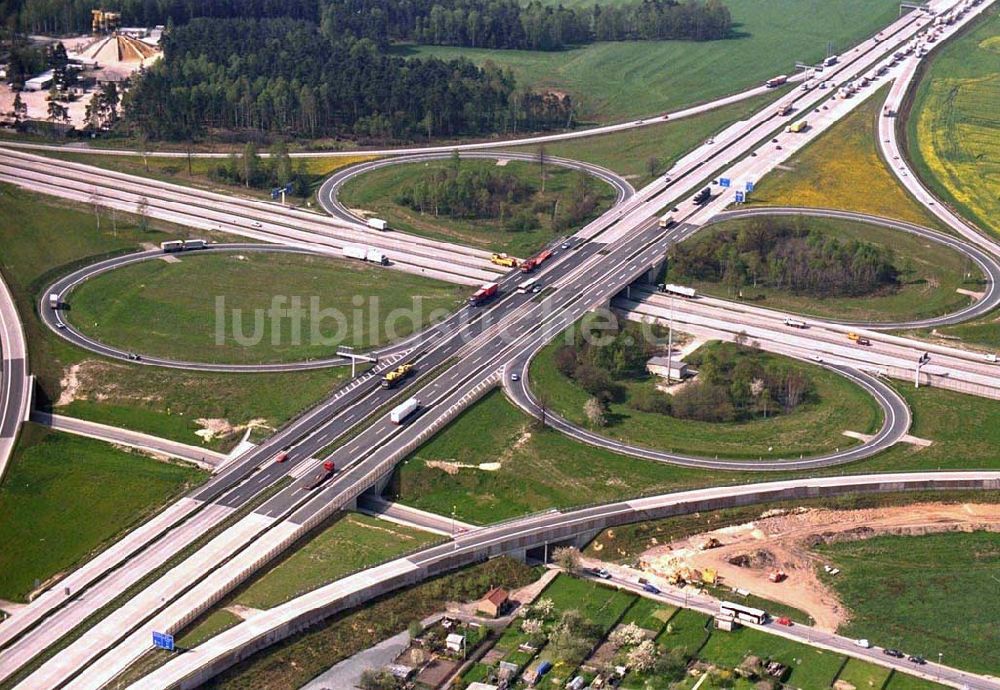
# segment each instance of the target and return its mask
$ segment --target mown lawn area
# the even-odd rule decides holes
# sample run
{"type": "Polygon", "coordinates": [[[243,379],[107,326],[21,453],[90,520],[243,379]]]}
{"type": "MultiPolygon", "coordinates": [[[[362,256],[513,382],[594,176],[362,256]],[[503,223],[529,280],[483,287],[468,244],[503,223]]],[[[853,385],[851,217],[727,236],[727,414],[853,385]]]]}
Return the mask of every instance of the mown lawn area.
{"type": "Polygon", "coordinates": [[[399,202],[396,197],[403,190],[408,190],[422,182],[430,182],[435,173],[451,169],[455,164],[449,160],[384,167],[354,178],[342,187],[339,198],[347,207],[371,212],[375,216],[388,220],[392,228],[416,234],[523,257],[529,256],[558,235],[567,233],[604,211],[614,202],[615,192],[609,185],[582,172],[548,164],[544,168],[545,179],[543,193],[542,168],[537,163],[513,161],[500,165],[494,160],[461,160],[458,164],[459,173],[509,173],[532,188],[532,192],[521,200],[505,205],[503,218],[493,219],[466,218],[422,213],[399,202]],[[596,208],[585,218],[565,227],[558,227],[554,220],[560,209],[568,209],[573,191],[582,185],[589,187],[596,196],[596,208]],[[535,220],[530,230],[508,230],[506,220],[525,212],[535,220]]]}
{"type": "MultiPolygon", "coordinates": [[[[848,447],[857,443],[842,434],[846,429],[869,434],[880,425],[881,413],[869,395],[846,379],[819,367],[764,353],[761,362],[779,361],[802,371],[815,386],[815,400],[804,403],[790,413],[762,419],[734,422],[711,422],[682,419],[665,414],[636,410],[624,402],[611,402],[608,406],[606,426],[597,430],[601,434],[646,447],[710,457],[761,458],[806,456],[848,447]]],[[[547,399],[550,409],[576,424],[588,426],[584,408],[591,396],[582,386],[559,371],[554,357],[564,339],[556,338],[531,362],[530,373],[533,390],[547,399]]],[[[626,387],[628,399],[641,387],[655,385],[648,377],[618,381],[626,387]]]]}
{"type": "Polygon", "coordinates": [[[908,155],[922,180],[967,218],[982,228],[995,234],[1000,233],[1000,196],[996,193],[1000,185],[1000,107],[1000,13],[992,7],[963,35],[929,54],[904,124],[908,155]]]}
{"type": "Polygon", "coordinates": [[[711,634],[711,617],[691,609],[682,608],[677,611],[675,615],[670,618],[667,625],[656,638],[656,643],[669,650],[683,648],[687,657],[699,657],[699,652],[711,634]]]}
{"type": "Polygon", "coordinates": [[[553,601],[556,611],[556,618],[563,612],[571,610],[578,611],[581,615],[606,633],[610,631],[637,598],[635,594],[598,584],[592,580],[573,577],[561,573],[544,589],[539,598],[547,598],[553,601]]]}
{"type": "Polygon", "coordinates": [[[854,211],[903,220],[940,229],[942,225],[904,190],[881,157],[877,145],[877,123],[888,87],[884,87],[776,169],[758,181],[749,203],[765,205],[819,207],[854,211]]]}
{"type": "Polygon", "coordinates": [[[837,680],[849,683],[857,689],[862,690],[870,689],[881,690],[885,685],[892,673],[888,668],[859,660],[855,658],[849,658],[837,677],[837,680]]]}
{"type": "Polygon", "coordinates": [[[951,686],[945,686],[928,680],[905,674],[893,672],[883,690],[942,690],[951,686]]]}
{"type": "MultiPolygon", "coordinates": [[[[704,42],[678,41],[648,41],[597,43],[560,52],[541,52],[404,45],[395,49],[399,55],[431,55],[443,58],[463,56],[481,64],[488,60],[513,70],[518,86],[567,92],[578,105],[578,119],[585,122],[620,120],[629,117],[639,117],[707,101],[756,85],[779,73],[792,73],[795,61],[817,62],[825,57],[828,43],[839,53],[896,19],[898,7],[887,0],[776,0],[765,3],[748,0],[726,0],[735,24],[732,39],[704,42]]],[[[573,0],[570,4],[589,7],[585,0],[573,0]]]]}
{"type": "Polygon", "coordinates": [[[228,610],[218,609],[213,611],[199,621],[192,627],[186,630],[184,634],[176,639],[176,646],[183,648],[192,648],[222,632],[240,623],[243,619],[228,610]]]}
{"type": "Polygon", "coordinates": [[[645,597],[638,597],[631,607],[627,610],[621,621],[622,624],[633,623],[644,629],[657,634],[662,630],[676,611],[676,607],[645,597]]]}
{"type": "MultiPolygon", "coordinates": [[[[344,380],[344,369],[257,375],[206,374],[133,365],[92,356],[56,336],[36,318],[35,303],[44,288],[59,275],[105,256],[131,251],[167,239],[190,236],[187,229],[156,222],[143,232],[133,220],[119,215],[115,229],[108,214],[102,214],[100,230],[92,210],[0,184],[0,269],[13,293],[26,330],[31,369],[36,378],[36,404],[40,408],[130,428],[190,443],[199,443],[197,418],[224,419],[237,428],[254,420],[273,428],[317,401],[344,380]]],[[[211,440],[210,447],[224,450],[236,443],[235,435],[211,440]]]]}
{"type": "Polygon", "coordinates": [[[1000,585],[993,578],[1000,564],[1000,533],[973,532],[911,536],[887,536],[852,542],[823,545],[816,549],[842,570],[835,578],[820,572],[820,577],[835,590],[851,614],[850,622],[839,632],[854,637],[866,637],[878,644],[935,659],[941,652],[946,664],[974,672],[996,674],[1000,669],[1000,661],[995,652],[1000,646],[995,607],[983,604],[1000,596],[1000,585]]]}
{"type": "MultiPolygon", "coordinates": [[[[970,303],[970,298],[957,292],[959,288],[976,291],[982,289],[982,275],[977,266],[958,253],[935,243],[909,234],[872,225],[836,219],[814,218],[803,216],[793,221],[783,218],[776,221],[821,233],[827,238],[835,238],[845,244],[854,240],[889,250],[893,253],[892,264],[899,273],[898,286],[855,297],[838,297],[796,294],[785,288],[746,285],[739,288],[744,299],[764,307],[794,313],[852,321],[903,321],[930,317],[953,312],[970,303]]],[[[732,299],[738,296],[721,281],[700,280],[668,271],[669,281],[690,285],[707,294],[732,299]]],[[[753,219],[741,219],[721,223],[696,236],[690,243],[710,242],[714,233],[738,233],[753,225],[753,219]]]]}
{"type": "Polygon", "coordinates": [[[360,261],[294,253],[232,252],[211,249],[132,264],[98,275],[75,288],[68,296],[67,319],[80,330],[99,341],[144,354],[189,361],[244,364],[249,363],[299,361],[329,357],[340,345],[364,349],[407,337],[432,321],[451,312],[467,290],[434,279],[398,272],[388,279],[385,270],[360,261]],[[407,315],[403,318],[386,319],[391,312],[407,315]]]}
{"type": "Polygon", "coordinates": [[[232,596],[230,603],[261,609],[268,609],[363,568],[375,565],[439,540],[439,536],[357,513],[349,513],[337,518],[334,522],[311,537],[277,564],[258,575],[245,587],[232,596]]]}
{"type": "Polygon", "coordinates": [[[180,493],[203,480],[207,474],[190,466],[160,462],[138,453],[124,451],[99,441],[56,432],[28,423],[24,427],[0,490],[0,525],[4,546],[0,551],[0,598],[23,602],[36,584],[65,571],[180,493]]]}
{"type": "MultiPolygon", "coordinates": [[[[697,115],[641,128],[545,145],[544,150],[550,155],[590,162],[610,169],[625,177],[638,189],[652,181],[655,176],[662,174],[685,154],[736,121],[746,119],[784,94],[787,89],[775,89],[774,91],[697,115]]],[[[537,154],[539,146],[523,146],[510,149],[537,154]]]]}

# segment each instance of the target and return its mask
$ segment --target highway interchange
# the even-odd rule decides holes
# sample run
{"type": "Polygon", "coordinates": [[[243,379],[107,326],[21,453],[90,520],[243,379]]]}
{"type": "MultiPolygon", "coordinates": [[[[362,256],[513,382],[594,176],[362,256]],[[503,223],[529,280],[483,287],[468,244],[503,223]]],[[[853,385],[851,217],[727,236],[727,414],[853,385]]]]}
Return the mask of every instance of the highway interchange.
{"type": "MultiPolygon", "coordinates": [[[[211,194],[0,148],[0,179],[77,200],[99,196],[101,203],[132,209],[140,198],[148,199],[152,215],[200,228],[225,231],[301,251],[336,253],[346,242],[380,243],[405,270],[474,283],[500,277],[507,295],[487,310],[465,306],[445,322],[383,352],[380,363],[231,464],[195,492],[67,578],[70,598],[51,590],[0,626],[0,679],[5,678],[132,585],[162,568],[176,552],[197,544],[193,554],[164,573],[23,681],[22,687],[101,687],[148,649],[150,630],[178,630],[325,517],[347,506],[390,474],[395,464],[478,397],[500,382],[519,406],[534,409],[526,374],[514,386],[509,373],[526,370],[531,356],[595,306],[620,305],[619,292],[658,264],[668,247],[703,227],[732,201],[724,194],[703,208],[689,197],[720,171],[749,166],[757,174],[791,155],[792,145],[781,151],[761,147],[783,123],[770,108],[726,131],[679,162],[666,175],[633,195],[628,185],[619,188],[619,204],[575,235],[571,249],[560,250],[540,276],[547,289],[540,297],[511,293],[519,274],[500,276],[484,252],[392,233],[381,235],[366,230],[354,216],[337,214],[333,191],[322,204],[337,216],[332,221],[313,214],[211,194]],[[402,359],[416,361],[419,375],[401,391],[386,391],[377,386],[379,373],[402,359]],[[415,395],[423,406],[418,418],[401,427],[390,424],[385,412],[392,399],[415,395]],[[321,460],[333,460],[339,469],[330,481],[314,492],[303,491],[321,460]],[[658,211],[676,205],[677,226],[659,228],[658,211]],[[289,462],[278,466],[267,461],[283,447],[292,447],[289,462]],[[220,530],[205,544],[198,540],[215,526],[220,530]]],[[[893,391],[854,363],[829,361],[825,365],[859,382],[882,402],[886,422],[874,439],[830,457],[725,465],[728,469],[814,468],[858,459],[898,441],[909,427],[909,411],[893,391]]],[[[823,77],[836,83],[876,64],[930,20],[918,14],[904,16],[886,31],[894,40],[866,42],[823,77]]],[[[996,303],[996,261],[981,247],[980,234],[966,235],[963,245],[943,235],[934,238],[970,255],[987,277],[987,298],[941,324],[983,312],[996,303]]],[[[478,530],[413,561],[422,575],[461,564],[448,549],[481,554],[497,536],[478,530]]],[[[584,441],[641,457],[687,464],[715,460],[645,455],[648,449],[627,448],[550,416],[549,423],[584,441]]],[[[587,512],[543,516],[518,528],[518,537],[550,533],[594,517],[587,512]]],[[[89,349],[107,347],[59,324],[42,302],[38,310],[55,331],[89,349]]],[[[681,306],[732,324],[733,307],[700,300],[681,306]]],[[[824,93],[795,90],[783,98],[804,112],[821,104],[824,93]]],[[[163,668],[183,679],[199,670],[197,657],[180,658],[163,668]]],[[[952,481],[996,488],[996,473],[952,476],[952,481]]],[[[989,379],[984,363],[957,362],[954,370],[989,379]]],[[[52,290],[60,293],[88,275],[64,277],[52,290]]],[[[878,485],[903,487],[922,478],[905,476],[878,485]]],[[[661,296],[651,294],[636,304],[664,307],[661,296]]],[[[713,490],[728,498],[743,489],[729,487],[713,490]]],[[[179,364],[143,357],[142,363],[167,366],[179,364]]],[[[121,351],[97,349],[102,355],[122,357],[121,351]]],[[[440,158],[450,156],[450,148],[428,154],[440,158]]],[[[807,359],[808,347],[788,353],[807,359]]],[[[650,517],[639,510],[630,520],[650,517]]],[[[148,260],[150,254],[121,260],[148,260]]]]}

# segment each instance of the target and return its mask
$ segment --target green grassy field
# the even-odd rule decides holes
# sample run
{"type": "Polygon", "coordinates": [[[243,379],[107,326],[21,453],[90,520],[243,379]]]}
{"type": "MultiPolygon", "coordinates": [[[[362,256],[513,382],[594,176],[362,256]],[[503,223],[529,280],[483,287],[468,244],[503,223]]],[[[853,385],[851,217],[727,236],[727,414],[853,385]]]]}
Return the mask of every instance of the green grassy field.
{"type": "Polygon", "coordinates": [[[1000,350],[1000,311],[994,310],[981,317],[951,326],[945,326],[934,329],[925,329],[916,331],[904,332],[904,335],[934,339],[940,336],[944,337],[951,341],[957,340],[966,345],[972,345],[971,349],[994,353],[1000,350]]]}
{"type": "MultiPolygon", "coordinates": [[[[630,180],[637,189],[651,181],[655,175],[664,173],[683,155],[736,121],[746,119],[787,92],[787,89],[776,89],[771,92],[691,117],[624,131],[545,145],[545,151],[550,155],[591,162],[615,171],[630,180]],[[650,159],[656,159],[655,174],[650,176],[650,159]]],[[[510,150],[537,153],[538,146],[522,146],[510,150]]]]}
{"type": "Polygon", "coordinates": [[[832,208],[855,211],[908,221],[940,229],[942,225],[903,189],[880,156],[876,139],[876,125],[888,87],[884,87],[774,171],[759,180],[750,199],[752,204],[832,208]]]}
{"type": "Polygon", "coordinates": [[[535,424],[503,397],[497,390],[489,394],[407,458],[398,467],[387,493],[407,504],[447,516],[454,506],[458,519],[476,524],[485,524],[534,511],[615,500],[627,496],[660,492],[707,484],[724,484],[745,481],[752,476],[746,473],[709,473],[629,458],[578,443],[550,429],[538,430],[535,424]],[[499,468],[478,469],[479,463],[499,463],[499,468]],[[454,463],[474,466],[458,468],[454,463]]]}
{"type": "Polygon", "coordinates": [[[202,619],[194,626],[186,630],[184,634],[176,639],[177,646],[183,648],[192,648],[239,623],[244,619],[225,609],[219,609],[213,611],[202,619]]]}
{"type": "Polygon", "coordinates": [[[271,608],[364,567],[370,567],[438,540],[436,535],[384,521],[358,513],[345,514],[316,534],[279,563],[254,578],[252,582],[231,597],[231,603],[262,609],[271,608]]]}
{"type": "Polygon", "coordinates": [[[884,690],[943,690],[948,687],[931,681],[904,674],[893,672],[890,677],[888,682],[885,686],[884,690]]]}
{"type": "MultiPolygon", "coordinates": [[[[768,287],[742,287],[743,298],[768,308],[835,319],[859,321],[900,321],[929,317],[953,312],[970,303],[970,298],[955,291],[959,288],[980,291],[982,275],[977,267],[957,252],[905,233],[871,225],[840,220],[802,217],[802,225],[843,241],[858,240],[890,249],[894,252],[894,264],[900,274],[900,288],[863,297],[835,297],[825,298],[794,294],[786,290],[768,287]]],[[[668,272],[668,280],[691,285],[708,294],[730,299],[735,296],[721,283],[694,280],[668,272]]],[[[751,223],[749,218],[722,223],[695,237],[692,242],[705,242],[714,232],[737,231],[751,223]]]]}
{"type": "Polygon", "coordinates": [[[996,106],[1000,100],[1000,14],[994,8],[986,10],[984,19],[977,21],[973,29],[931,53],[905,121],[907,152],[919,176],[939,195],[980,227],[995,234],[1000,234],[1000,199],[996,192],[1000,184],[1000,109],[996,106]]]}
{"type": "MultiPolygon", "coordinates": [[[[625,403],[611,403],[608,410],[609,425],[599,430],[601,434],[648,447],[706,456],[754,458],[781,457],[816,454],[850,446],[856,442],[842,434],[845,429],[868,433],[880,425],[881,414],[873,400],[862,390],[843,378],[816,366],[785,360],[792,366],[802,369],[815,384],[818,401],[801,405],[792,413],[772,418],[730,423],[700,422],[632,409],[625,403]]],[[[547,397],[550,408],[572,422],[587,425],[583,407],[591,395],[574,381],[563,375],[555,365],[555,354],[563,339],[557,338],[532,361],[530,372],[534,392],[547,397]]],[[[629,391],[652,382],[645,380],[623,382],[629,391]]],[[[785,359],[775,355],[766,355],[765,359],[785,359]]]]}
{"type": "Polygon", "coordinates": [[[945,663],[974,672],[996,674],[1000,669],[1000,661],[994,652],[1000,645],[994,608],[983,603],[1000,597],[1000,584],[991,577],[1000,565],[1000,534],[983,532],[898,537],[890,536],[821,546],[816,549],[842,570],[833,578],[821,572],[820,577],[834,589],[852,614],[850,621],[841,632],[850,636],[870,638],[874,643],[935,659],[942,652],[945,663]]]}
{"type": "MultiPolygon", "coordinates": [[[[464,160],[460,163],[462,170],[477,171],[497,170],[512,173],[535,189],[535,193],[520,203],[511,206],[510,215],[526,209],[533,212],[537,222],[535,228],[529,231],[508,231],[500,220],[454,218],[422,214],[396,202],[394,198],[401,188],[407,188],[436,171],[449,169],[453,164],[447,160],[385,167],[354,178],[345,184],[339,195],[340,201],[350,208],[368,211],[389,221],[391,227],[416,234],[524,257],[529,256],[561,233],[552,227],[552,216],[556,203],[566,204],[569,192],[589,177],[585,173],[552,165],[545,166],[545,193],[541,192],[541,167],[535,163],[511,161],[500,168],[495,161],[464,160]]],[[[598,205],[592,217],[605,210],[614,202],[615,194],[611,187],[592,177],[589,181],[598,197],[598,205]]]]}
{"type": "Polygon", "coordinates": [[[137,453],[126,452],[99,441],[57,433],[28,423],[23,430],[0,492],[0,524],[4,546],[0,551],[0,598],[22,602],[38,581],[43,582],[73,565],[179,493],[202,480],[207,474],[192,467],[159,462],[137,453]]]}
{"type": "Polygon", "coordinates": [[[133,264],[93,277],[69,293],[66,318],[81,331],[102,342],[141,353],[175,359],[222,363],[248,363],[298,361],[328,357],[342,344],[363,350],[406,337],[453,310],[466,290],[443,282],[405,273],[394,273],[389,281],[383,269],[358,261],[289,253],[225,252],[208,251],[175,256],[176,261],[151,260],[133,264]],[[393,311],[407,316],[389,322],[385,317],[393,311]],[[288,315],[289,309],[300,312],[297,320],[288,315]],[[273,307],[281,310],[273,317],[273,307]]]}
{"type": "Polygon", "coordinates": [[[880,690],[884,687],[892,673],[890,669],[870,663],[864,662],[854,658],[848,658],[836,679],[849,683],[859,690],[864,690],[870,688],[874,690],[880,690]]]}
{"type": "Polygon", "coordinates": [[[620,622],[624,625],[633,623],[644,629],[657,634],[664,628],[677,609],[672,606],[644,597],[638,597],[625,613],[620,622]]]}
{"type": "MultiPolygon", "coordinates": [[[[508,402],[500,392],[492,392],[409,456],[397,468],[387,493],[407,504],[444,515],[450,514],[454,505],[458,519],[480,525],[552,507],[564,508],[709,485],[775,480],[796,476],[792,473],[706,472],[629,458],[578,443],[552,430],[539,430],[536,424],[508,402]]],[[[926,448],[902,444],[865,461],[811,473],[815,475],[954,469],[992,469],[1000,467],[1000,458],[994,450],[1000,442],[1000,408],[994,401],[937,389],[914,389],[902,382],[897,387],[912,408],[915,420],[910,433],[935,442],[926,448]]],[[[671,535],[639,531],[633,540],[607,544],[608,548],[630,554],[652,536],[662,540],[671,535]]],[[[710,523],[695,522],[698,529],[712,527],[710,523]]],[[[842,505],[850,506],[857,500],[849,497],[842,505]]]]}
{"type": "MultiPolygon", "coordinates": [[[[141,245],[189,235],[184,228],[156,223],[145,233],[131,220],[119,216],[116,231],[105,214],[99,231],[92,211],[83,207],[56,203],[53,199],[0,184],[0,269],[13,293],[25,327],[32,373],[36,376],[36,404],[43,410],[61,401],[55,411],[114,425],[119,425],[189,443],[197,443],[198,418],[223,419],[237,427],[257,419],[274,428],[336,387],[345,377],[344,369],[294,373],[238,376],[157,369],[96,358],[53,335],[35,315],[35,301],[47,284],[58,276],[101,257],[139,249],[141,245]]],[[[228,449],[237,439],[232,436],[211,441],[211,448],[228,449]]]]}
{"type": "Polygon", "coordinates": [[[443,58],[464,56],[480,64],[487,60],[512,69],[519,85],[567,92],[578,105],[578,118],[582,121],[608,121],[672,110],[716,98],[759,84],[778,73],[792,73],[795,61],[815,62],[824,58],[828,42],[838,53],[897,18],[898,7],[887,0],[840,0],[831,3],[818,0],[779,0],[763,3],[752,0],[726,0],[734,21],[734,38],[703,43],[682,41],[599,43],[556,53],[421,46],[399,46],[395,52],[404,55],[432,55],[443,58]]]}

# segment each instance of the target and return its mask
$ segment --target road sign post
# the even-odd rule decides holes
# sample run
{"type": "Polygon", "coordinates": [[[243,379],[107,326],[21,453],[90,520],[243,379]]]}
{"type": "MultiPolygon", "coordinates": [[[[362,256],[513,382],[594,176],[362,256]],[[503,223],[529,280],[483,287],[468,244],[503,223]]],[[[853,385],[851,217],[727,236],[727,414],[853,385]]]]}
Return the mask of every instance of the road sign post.
{"type": "Polygon", "coordinates": [[[731,179],[729,178],[719,178],[719,185],[724,188],[729,188],[731,185],[731,179]]]}
{"type": "Polygon", "coordinates": [[[745,199],[745,193],[742,191],[736,191],[735,196],[735,202],[738,203],[744,203],[745,199]]]}
{"type": "Polygon", "coordinates": [[[748,180],[745,184],[745,192],[748,194],[753,191],[754,187],[754,182],[748,180]]]}
{"type": "Polygon", "coordinates": [[[158,648],[164,649],[168,651],[175,651],[175,644],[173,635],[153,631],[152,635],[153,645],[158,648]]]}

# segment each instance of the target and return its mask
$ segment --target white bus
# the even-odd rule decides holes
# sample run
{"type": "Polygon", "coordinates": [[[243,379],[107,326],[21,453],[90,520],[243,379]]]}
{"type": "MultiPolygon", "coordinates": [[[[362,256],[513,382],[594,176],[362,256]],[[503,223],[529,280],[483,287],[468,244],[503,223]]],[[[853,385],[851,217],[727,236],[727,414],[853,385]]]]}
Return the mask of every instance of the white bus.
{"type": "Polygon", "coordinates": [[[184,242],[181,240],[173,240],[169,241],[165,241],[160,243],[161,250],[164,252],[171,252],[182,251],[184,248],[184,242]]]}
{"type": "Polygon", "coordinates": [[[730,615],[742,622],[747,622],[760,625],[766,623],[769,615],[763,610],[730,602],[720,602],[720,613],[724,615],[730,615]]]}
{"type": "Polygon", "coordinates": [[[531,278],[522,282],[517,285],[517,292],[523,294],[531,291],[533,287],[537,284],[537,278],[531,278]]]}

